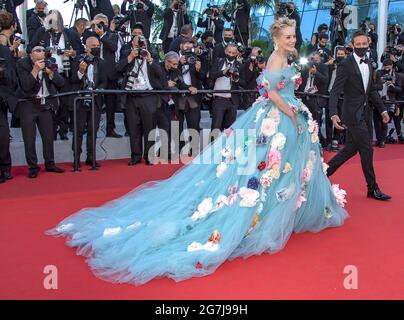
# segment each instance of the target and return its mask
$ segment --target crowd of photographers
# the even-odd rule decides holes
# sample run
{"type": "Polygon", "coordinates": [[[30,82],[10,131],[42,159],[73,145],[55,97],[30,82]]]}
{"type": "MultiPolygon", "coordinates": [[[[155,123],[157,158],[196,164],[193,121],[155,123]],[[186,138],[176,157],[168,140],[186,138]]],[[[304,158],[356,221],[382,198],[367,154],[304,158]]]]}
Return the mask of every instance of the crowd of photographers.
{"type": "MultiPolygon", "coordinates": [[[[27,11],[27,40],[20,39],[20,26],[14,9],[24,1],[12,1],[15,7],[3,6],[0,15],[0,75],[1,97],[0,128],[0,182],[12,179],[11,166],[8,112],[12,113],[11,126],[21,126],[29,178],[36,178],[40,170],[35,147],[36,133],[38,129],[42,140],[45,171],[60,173],[65,171],[55,165],[53,145],[55,139],[68,140],[68,132],[73,130],[73,95],[52,97],[57,93],[96,89],[127,90],[127,94],[110,94],[96,95],[93,107],[91,96],[79,100],[77,109],[76,132],[73,136],[72,150],[76,142],[78,148],[76,156],[81,157],[82,141],[86,134],[86,165],[99,165],[92,155],[92,137],[97,134],[102,112],[106,114],[106,137],[121,138],[124,134],[129,136],[131,153],[130,166],[143,162],[151,166],[154,159],[149,158],[154,143],[147,138],[156,127],[169,135],[160,134],[164,139],[174,140],[170,135],[172,124],[178,125],[180,136],[183,131],[185,121],[188,129],[200,131],[201,109],[210,110],[212,130],[218,132],[230,127],[237,117],[237,110],[249,107],[257,97],[257,92],[244,93],[228,92],[225,90],[256,89],[255,80],[265,67],[266,59],[259,47],[248,47],[250,6],[246,0],[234,0],[231,9],[209,5],[200,15],[196,25],[205,31],[196,33],[188,15],[185,1],[172,0],[162,15],[164,20],[160,34],[161,47],[152,46],[150,42],[152,20],[155,13],[155,5],[149,0],[123,0],[122,6],[112,6],[109,0],[75,1],[75,11],[89,10],[90,19],[78,18],[73,11],[71,27],[67,28],[59,11],[49,9],[46,0],[36,0],[34,8],[27,11]],[[115,112],[124,112],[126,132],[121,135],[115,131],[115,112]],[[218,91],[212,94],[199,94],[200,89],[213,89],[218,91]],[[156,95],[153,90],[168,90],[172,92],[156,95]],[[175,94],[176,89],[186,90],[189,94],[175,94]],[[25,43],[27,52],[19,50],[25,43]],[[224,27],[227,21],[232,28],[224,27]]],[[[344,133],[334,129],[328,114],[328,99],[321,95],[328,95],[333,85],[338,64],[352,52],[352,45],[346,42],[346,31],[342,24],[347,15],[344,0],[335,0],[331,13],[331,25],[320,25],[310,44],[303,50],[299,13],[293,2],[281,3],[276,16],[286,16],[296,21],[296,59],[307,56],[307,63],[302,64],[302,83],[297,90],[319,124],[325,119],[325,136],[320,136],[321,143],[327,150],[338,151],[338,145],[344,142],[344,133]]],[[[391,102],[389,110],[399,141],[404,142],[401,132],[403,106],[393,102],[404,98],[404,35],[400,25],[389,26],[389,44],[380,60],[376,54],[377,35],[373,24],[365,20],[361,27],[367,32],[371,46],[367,55],[376,71],[376,80],[382,98],[391,102]]],[[[375,113],[374,122],[378,146],[383,147],[386,142],[393,142],[392,133],[375,113]]],[[[186,142],[180,139],[173,149],[162,152],[168,159],[180,153],[186,142]]],[[[198,142],[190,141],[192,152],[198,152],[198,142]]]]}

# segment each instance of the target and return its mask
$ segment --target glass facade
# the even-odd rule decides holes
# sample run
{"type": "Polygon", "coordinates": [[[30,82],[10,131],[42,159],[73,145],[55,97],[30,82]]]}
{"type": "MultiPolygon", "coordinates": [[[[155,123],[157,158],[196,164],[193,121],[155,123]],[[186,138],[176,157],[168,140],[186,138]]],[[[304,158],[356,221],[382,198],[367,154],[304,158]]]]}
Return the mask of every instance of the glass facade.
{"type": "MultiPolygon", "coordinates": [[[[301,30],[304,41],[309,41],[313,32],[317,30],[318,25],[325,23],[328,25],[330,24],[330,9],[332,5],[332,0],[294,0],[300,14],[301,20],[301,30]]],[[[251,10],[251,36],[252,40],[259,39],[266,41],[270,41],[268,30],[274,19],[274,11],[272,7],[263,7],[259,8],[255,8],[251,10]]],[[[367,17],[377,26],[378,0],[346,0],[346,4],[350,6],[353,11],[351,29],[357,29],[359,24],[367,17]]],[[[389,19],[388,23],[402,23],[404,26],[404,0],[389,0],[389,19]]],[[[221,5],[229,1],[189,0],[189,9],[201,13],[208,3],[221,5]]]]}

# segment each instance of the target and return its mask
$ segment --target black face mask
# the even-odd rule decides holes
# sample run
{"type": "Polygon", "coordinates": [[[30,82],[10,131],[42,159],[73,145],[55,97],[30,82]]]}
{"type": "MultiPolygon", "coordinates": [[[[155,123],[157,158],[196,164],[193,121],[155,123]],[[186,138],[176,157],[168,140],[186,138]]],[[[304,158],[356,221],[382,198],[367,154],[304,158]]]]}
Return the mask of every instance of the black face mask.
{"type": "Polygon", "coordinates": [[[368,47],[362,48],[356,48],[355,46],[354,51],[356,54],[357,55],[360,57],[364,57],[366,54],[368,50],[368,47]]]}
{"type": "Polygon", "coordinates": [[[178,10],[179,8],[178,2],[177,4],[173,4],[175,5],[173,6],[175,10],[178,10]]]}
{"type": "Polygon", "coordinates": [[[402,29],[401,28],[397,28],[397,32],[400,33],[401,33],[402,29]]]}
{"type": "Polygon", "coordinates": [[[225,37],[224,40],[224,42],[228,43],[232,41],[234,39],[230,37],[225,37]]]}
{"type": "Polygon", "coordinates": [[[226,60],[227,58],[228,62],[233,62],[234,61],[236,57],[228,55],[226,55],[226,60]]]}
{"type": "Polygon", "coordinates": [[[292,14],[294,11],[295,10],[291,8],[287,8],[287,12],[288,14],[292,14]]]}
{"type": "Polygon", "coordinates": [[[95,47],[97,48],[91,48],[90,53],[95,57],[99,57],[101,53],[101,51],[100,47],[95,47]]]}
{"type": "Polygon", "coordinates": [[[206,42],[206,44],[205,44],[207,48],[212,48],[213,47],[213,43],[211,42],[206,42]]]}
{"type": "Polygon", "coordinates": [[[338,56],[340,57],[336,57],[336,62],[339,63],[344,60],[344,57],[338,56]]]}
{"type": "Polygon", "coordinates": [[[38,11],[37,16],[41,18],[45,18],[46,16],[45,12],[39,12],[38,11]]]}
{"type": "Polygon", "coordinates": [[[389,69],[383,69],[383,73],[386,74],[388,74],[392,71],[389,69]]]}

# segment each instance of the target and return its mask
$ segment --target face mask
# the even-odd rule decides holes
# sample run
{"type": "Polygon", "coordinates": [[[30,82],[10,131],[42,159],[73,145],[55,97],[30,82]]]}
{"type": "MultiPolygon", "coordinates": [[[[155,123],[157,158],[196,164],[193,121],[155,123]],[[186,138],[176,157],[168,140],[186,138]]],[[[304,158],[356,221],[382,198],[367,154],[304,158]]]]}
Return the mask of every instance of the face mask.
{"type": "Polygon", "coordinates": [[[206,42],[206,47],[208,48],[212,48],[213,47],[213,43],[211,42],[206,42]]]}
{"type": "Polygon", "coordinates": [[[288,14],[292,14],[294,11],[295,10],[291,8],[287,8],[287,10],[288,14]]]}
{"type": "Polygon", "coordinates": [[[90,53],[95,57],[99,57],[101,52],[99,47],[95,47],[97,48],[91,48],[90,53]]]}
{"type": "Polygon", "coordinates": [[[179,9],[179,7],[178,3],[176,4],[174,4],[174,9],[177,10],[179,9]]]}
{"type": "Polygon", "coordinates": [[[400,33],[401,33],[402,29],[401,28],[397,28],[397,32],[400,33]]]}
{"type": "Polygon", "coordinates": [[[338,57],[336,57],[336,62],[339,63],[345,58],[341,56],[338,57]]]}
{"type": "Polygon", "coordinates": [[[227,58],[228,62],[232,62],[236,59],[235,58],[234,56],[226,55],[226,60],[227,58]]]}
{"type": "Polygon", "coordinates": [[[46,17],[46,13],[44,12],[39,12],[38,11],[37,16],[41,18],[45,18],[46,17]]]}
{"type": "Polygon", "coordinates": [[[354,51],[356,54],[357,55],[360,57],[366,56],[365,55],[367,52],[368,51],[368,47],[362,48],[356,48],[355,46],[354,51]]]}
{"type": "Polygon", "coordinates": [[[228,43],[232,41],[234,39],[230,37],[225,37],[224,40],[224,42],[228,43]]]}

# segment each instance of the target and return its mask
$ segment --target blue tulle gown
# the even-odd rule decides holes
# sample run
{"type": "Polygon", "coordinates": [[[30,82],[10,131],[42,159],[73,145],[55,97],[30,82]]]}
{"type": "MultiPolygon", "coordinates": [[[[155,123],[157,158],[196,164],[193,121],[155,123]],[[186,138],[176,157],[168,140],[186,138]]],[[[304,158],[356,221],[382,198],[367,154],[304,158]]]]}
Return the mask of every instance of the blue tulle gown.
{"type": "Polygon", "coordinates": [[[78,248],[77,254],[87,256],[87,262],[97,277],[113,282],[142,284],[156,277],[168,277],[178,281],[211,273],[228,259],[275,252],[282,249],[293,232],[317,232],[329,227],[341,226],[348,215],[343,208],[345,192],[336,185],[331,185],[325,173],[326,165],[323,161],[318,136],[318,127],[307,108],[294,94],[295,87],[301,79],[297,67],[293,65],[274,72],[266,71],[257,79],[261,95],[256,102],[196,158],[167,180],[151,182],[141,186],[124,196],[97,208],[84,209],[64,220],[47,234],[67,237],[67,245],[78,248]],[[276,90],[295,112],[304,132],[299,134],[290,118],[280,111],[268,98],[268,90],[276,90]]]}

